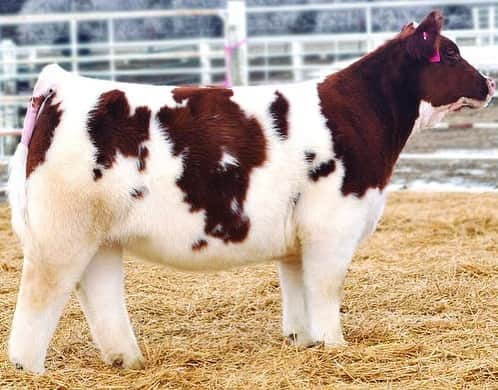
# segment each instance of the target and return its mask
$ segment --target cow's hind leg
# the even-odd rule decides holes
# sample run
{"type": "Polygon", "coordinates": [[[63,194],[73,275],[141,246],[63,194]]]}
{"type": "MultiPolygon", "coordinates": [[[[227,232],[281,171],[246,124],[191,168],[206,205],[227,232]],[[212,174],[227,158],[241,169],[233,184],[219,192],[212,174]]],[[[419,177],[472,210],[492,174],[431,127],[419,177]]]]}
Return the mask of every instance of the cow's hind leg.
{"type": "Polygon", "coordinates": [[[283,261],[279,263],[279,271],[280,285],[282,297],[282,324],[283,336],[287,338],[290,343],[298,345],[307,346],[312,342],[309,336],[307,312],[306,313],[302,265],[299,259],[293,259],[290,261],[283,261]]]}
{"type": "Polygon", "coordinates": [[[56,250],[47,251],[46,245],[35,250],[25,250],[25,255],[18,298],[9,341],[9,359],[17,368],[36,373],[42,373],[44,369],[44,362],[48,346],[64,306],[70,294],[92,256],[96,252],[90,247],[79,247],[78,251],[56,250]]]}
{"type": "Polygon", "coordinates": [[[136,369],[143,368],[143,358],[137,344],[127,312],[124,296],[123,263],[121,247],[101,247],[89,264],[76,288],[78,298],[86,316],[94,341],[101,352],[104,361],[116,367],[120,367],[136,369]]]}

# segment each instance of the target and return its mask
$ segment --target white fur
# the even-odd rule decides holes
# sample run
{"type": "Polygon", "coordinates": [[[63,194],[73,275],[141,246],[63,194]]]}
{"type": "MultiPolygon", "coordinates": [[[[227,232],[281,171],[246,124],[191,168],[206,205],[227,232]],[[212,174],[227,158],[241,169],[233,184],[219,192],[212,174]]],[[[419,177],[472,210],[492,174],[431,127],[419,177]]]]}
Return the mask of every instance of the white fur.
{"type": "Polygon", "coordinates": [[[442,119],[449,111],[449,105],[437,107],[432,106],[432,104],[428,102],[421,100],[419,107],[419,115],[416,120],[414,126],[413,131],[417,131],[419,130],[433,127],[442,120],[442,119]]]}
{"type": "Polygon", "coordinates": [[[314,343],[309,334],[308,318],[305,299],[305,292],[302,269],[302,264],[299,258],[295,257],[279,262],[279,271],[280,285],[282,296],[282,329],[284,337],[289,337],[291,342],[306,346],[314,343]]]}
{"type": "Polygon", "coordinates": [[[139,368],[143,367],[143,358],[137,344],[128,315],[124,299],[123,261],[121,247],[106,247],[99,250],[86,269],[76,289],[78,298],[88,321],[94,342],[99,347],[104,361],[109,364],[116,364],[121,361],[124,367],[139,368]]]}
{"type": "MultiPolygon", "coordinates": [[[[266,162],[251,171],[250,184],[243,206],[234,199],[230,206],[234,213],[244,213],[251,222],[247,238],[242,243],[228,243],[204,234],[205,211],[192,212],[176,182],[183,172],[183,156],[173,156],[171,141],[154,117],[161,106],[177,106],[171,95],[171,87],[157,87],[91,80],[68,74],[55,65],[44,69],[35,88],[35,96],[54,88],[64,113],[43,163],[25,180],[26,150],[20,145],[13,160],[9,184],[14,230],[23,240],[25,259],[20,291],[9,344],[10,359],[29,371],[42,372],[48,343],[69,294],[78,283],[78,296],[87,317],[94,340],[107,363],[139,368],[142,359],[125,310],[121,252],[123,248],[151,261],[184,269],[198,270],[219,269],[263,261],[279,260],[283,302],[283,331],[286,336],[293,334],[298,345],[321,341],[332,346],[343,342],[339,312],[343,282],[354,251],[360,241],[374,230],[383,208],[385,196],[379,189],[371,189],[361,198],[343,195],[341,190],[344,174],[343,163],[334,156],[330,132],[321,113],[315,82],[277,87],[290,102],[288,139],[284,141],[276,134],[268,107],[275,98],[275,86],[235,88],[233,98],[247,114],[255,117],[262,126],[267,144],[266,162]],[[104,169],[103,178],[94,182],[92,175],[96,150],[89,137],[86,126],[88,114],[102,93],[116,87],[125,92],[133,112],[137,106],[147,105],[152,111],[150,137],[143,145],[148,148],[147,170],[137,171],[136,159],[118,155],[112,169],[104,169]],[[315,183],[308,179],[305,152],[315,152],[315,165],[335,158],[336,170],[315,183]],[[140,201],[129,197],[132,188],[143,190],[145,195],[140,201]],[[209,244],[196,252],[191,248],[202,236],[209,244]]],[[[436,115],[422,103],[416,128],[431,124],[436,115]]],[[[240,162],[225,149],[218,164],[223,170],[240,162]]]]}
{"type": "Polygon", "coordinates": [[[26,210],[25,208],[26,204],[25,173],[25,169],[21,168],[26,166],[27,156],[28,151],[26,145],[20,143],[10,161],[9,168],[9,176],[7,188],[8,198],[11,209],[12,228],[22,243],[24,235],[24,229],[26,225],[26,210]]]}
{"type": "Polygon", "coordinates": [[[461,97],[454,103],[442,106],[434,106],[429,102],[422,100],[419,106],[419,115],[416,120],[414,126],[413,131],[434,127],[437,124],[443,119],[446,114],[460,109],[464,107],[483,108],[487,106],[493,97],[494,91],[490,88],[489,94],[484,101],[480,101],[465,97],[461,97]]]}
{"type": "Polygon", "coordinates": [[[228,165],[238,166],[240,164],[239,163],[236,158],[232,156],[232,155],[225,151],[224,151],[222,155],[222,157],[220,161],[220,165],[222,169],[222,170],[226,170],[228,165]]]}

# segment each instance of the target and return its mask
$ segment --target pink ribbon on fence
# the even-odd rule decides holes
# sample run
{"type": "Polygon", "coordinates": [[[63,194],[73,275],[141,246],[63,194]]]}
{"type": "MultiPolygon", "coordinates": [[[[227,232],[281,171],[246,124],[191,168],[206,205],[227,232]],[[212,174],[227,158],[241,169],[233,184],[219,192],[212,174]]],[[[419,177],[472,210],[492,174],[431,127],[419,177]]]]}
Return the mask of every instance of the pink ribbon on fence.
{"type": "Polygon", "coordinates": [[[226,69],[226,74],[225,79],[223,83],[223,86],[227,88],[231,87],[233,83],[232,77],[232,73],[231,68],[233,52],[240,47],[248,42],[246,38],[242,40],[232,45],[225,45],[224,48],[225,65],[226,69]]]}

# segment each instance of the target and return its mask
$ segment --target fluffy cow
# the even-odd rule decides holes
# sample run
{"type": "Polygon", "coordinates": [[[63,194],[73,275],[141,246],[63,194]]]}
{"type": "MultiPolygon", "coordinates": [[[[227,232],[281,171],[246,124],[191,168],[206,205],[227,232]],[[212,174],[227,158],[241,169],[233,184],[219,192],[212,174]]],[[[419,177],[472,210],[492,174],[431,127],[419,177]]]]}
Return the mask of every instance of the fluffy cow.
{"type": "Polygon", "coordinates": [[[13,227],[22,242],[25,258],[9,344],[10,359],[17,368],[42,373],[48,344],[70,292],[75,290],[90,326],[92,336],[106,363],[127,368],[141,368],[143,360],[129,321],[124,299],[122,250],[126,250],[148,260],[187,270],[212,270],[265,261],[278,261],[283,303],[283,335],[297,345],[344,343],[339,313],[343,282],[355,248],[375,227],[384,207],[386,185],[402,148],[413,130],[434,125],[446,113],[463,107],[484,108],[494,93],[495,85],[462,59],[456,44],[440,34],[442,16],[434,11],[419,25],[409,24],[393,39],[349,67],[320,81],[288,85],[232,88],[160,87],[93,80],[67,73],[54,64],[44,68],[35,87],[22,140],[13,159],[9,190],[13,227]]]}

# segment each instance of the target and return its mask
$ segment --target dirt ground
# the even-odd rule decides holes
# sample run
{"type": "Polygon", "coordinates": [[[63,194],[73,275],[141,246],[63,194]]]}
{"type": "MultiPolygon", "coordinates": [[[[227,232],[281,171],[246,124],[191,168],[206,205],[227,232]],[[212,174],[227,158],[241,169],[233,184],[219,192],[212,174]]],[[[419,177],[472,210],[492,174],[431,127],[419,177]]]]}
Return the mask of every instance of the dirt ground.
{"type": "Polygon", "coordinates": [[[186,388],[314,388],[323,386],[344,389],[376,388],[431,389],[465,388],[498,389],[498,194],[402,193],[390,193],[385,215],[378,230],[357,252],[346,280],[345,297],[342,308],[345,334],[350,346],[331,349],[314,348],[302,350],[286,345],[280,335],[280,299],[279,284],[274,265],[269,264],[210,274],[182,273],[130,260],[126,261],[126,285],[129,309],[140,346],[146,359],[146,368],[142,371],[122,371],[104,365],[91,342],[88,329],[76,300],[72,298],[64,313],[48,353],[46,374],[38,377],[13,370],[6,359],[6,341],[14,307],[21,264],[21,252],[11,232],[8,221],[8,210],[4,205],[0,210],[0,388],[110,388],[117,389],[186,388]]]}

